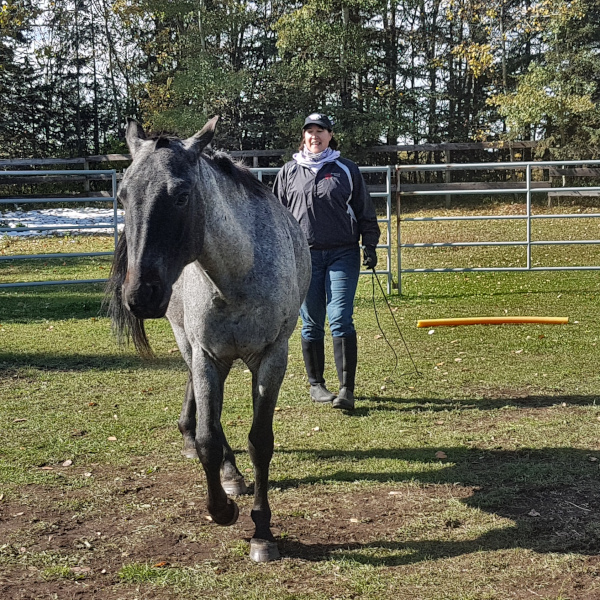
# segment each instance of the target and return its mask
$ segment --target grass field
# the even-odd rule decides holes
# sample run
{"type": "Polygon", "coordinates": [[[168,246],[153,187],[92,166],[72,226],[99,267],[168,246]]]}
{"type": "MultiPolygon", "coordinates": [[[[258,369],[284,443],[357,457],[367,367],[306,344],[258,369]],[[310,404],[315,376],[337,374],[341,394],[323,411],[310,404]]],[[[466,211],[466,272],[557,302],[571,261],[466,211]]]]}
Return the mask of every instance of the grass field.
{"type": "MultiPolygon", "coordinates": [[[[240,497],[241,519],[232,528],[220,528],[206,520],[204,475],[198,463],[182,458],[177,422],[187,375],[166,320],[148,322],[149,337],[159,358],[145,363],[129,349],[118,349],[102,311],[100,286],[39,287],[0,292],[0,599],[88,598],[109,600],[203,598],[301,600],[341,599],[498,600],[510,599],[589,600],[600,598],[600,423],[598,359],[600,332],[600,278],[596,272],[406,274],[402,294],[388,299],[420,373],[416,375],[378,290],[374,296],[379,318],[400,359],[398,369],[375,321],[371,277],[362,277],[356,301],[359,359],[357,410],[351,416],[309,402],[297,329],[290,343],[290,362],[275,418],[276,448],[271,471],[272,525],[284,559],[256,566],[248,559],[251,497],[240,497]],[[519,325],[416,329],[417,319],[503,314],[569,316],[569,325],[519,325]]],[[[252,479],[245,443],[251,421],[250,376],[243,364],[235,364],[228,379],[223,424],[241,469],[252,479]]],[[[471,248],[407,253],[406,260],[436,266],[463,261],[487,265],[492,258],[471,248]]],[[[36,280],[66,268],[82,277],[103,276],[109,264],[99,259],[37,266],[36,280]]],[[[102,247],[110,237],[37,241],[51,251],[61,242],[84,248],[102,247]]],[[[30,276],[27,264],[0,263],[0,280],[21,280],[30,276]]],[[[577,248],[561,255],[541,257],[590,265],[590,248],[577,248]]],[[[488,235],[490,230],[468,231],[446,225],[445,239],[488,235]]],[[[442,240],[428,229],[407,234],[406,241],[442,240]]],[[[22,253],[29,242],[5,242],[2,252],[22,253]]],[[[597,225],[581,222],[591,239],[597,238],[597,225]]],[[[335,371],[330,359],[325,377],[333,384],[335,371]]]]}

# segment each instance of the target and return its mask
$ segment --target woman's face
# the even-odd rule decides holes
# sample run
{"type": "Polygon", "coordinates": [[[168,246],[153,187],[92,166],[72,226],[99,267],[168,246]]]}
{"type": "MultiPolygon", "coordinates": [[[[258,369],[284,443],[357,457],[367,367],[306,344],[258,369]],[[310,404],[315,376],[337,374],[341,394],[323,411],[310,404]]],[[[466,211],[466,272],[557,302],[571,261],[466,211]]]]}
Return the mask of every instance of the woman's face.
{"type": "Polygon", "coordinates": [[[316,154],[322,152],[329,147],[330,140],[332,139],[332,132],[317,125],[308,125],[304,130],[304,142],[307,149],[311,152],[316,154]]]}

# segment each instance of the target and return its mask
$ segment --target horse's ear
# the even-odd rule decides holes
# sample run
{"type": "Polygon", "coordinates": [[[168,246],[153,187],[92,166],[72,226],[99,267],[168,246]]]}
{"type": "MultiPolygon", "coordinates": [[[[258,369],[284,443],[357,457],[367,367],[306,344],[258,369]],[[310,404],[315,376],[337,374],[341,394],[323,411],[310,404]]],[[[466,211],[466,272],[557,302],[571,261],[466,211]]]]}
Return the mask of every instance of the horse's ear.
{"type": "Polygon", "coordinates": [[[219,116],[217,115],[207,122],[203,128],[193,136],[185,140],[186,149],[193,150],[199,154],[209,145],[213,138],[219,116]]]}
{"type": "Polygon", "coordinates": [[[132,156],[136,153],[140,146],[143,140],[147,140],[146,135],[141,125],[136,121],[129,118],[126,133],[126,141],[132,156]]]}

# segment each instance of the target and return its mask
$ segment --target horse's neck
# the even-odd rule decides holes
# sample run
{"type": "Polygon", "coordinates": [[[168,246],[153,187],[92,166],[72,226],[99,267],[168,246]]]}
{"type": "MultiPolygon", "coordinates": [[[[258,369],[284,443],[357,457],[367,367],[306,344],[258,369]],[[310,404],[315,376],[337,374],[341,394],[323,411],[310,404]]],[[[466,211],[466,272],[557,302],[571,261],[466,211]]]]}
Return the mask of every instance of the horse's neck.
{"type": "Polygon", "coordinates": [[[222,293],[226,293],[226,289],[240,280],[251,270],[254,265],[253,223],[254,219],[250,214],[250,205],[245,198],[239,198],[239,190],[236,195],[226,196],[218,192],[206,200],[205,213],[205,227],[203,249],[197,261],[205,272],[210,280],[222,293]]]}

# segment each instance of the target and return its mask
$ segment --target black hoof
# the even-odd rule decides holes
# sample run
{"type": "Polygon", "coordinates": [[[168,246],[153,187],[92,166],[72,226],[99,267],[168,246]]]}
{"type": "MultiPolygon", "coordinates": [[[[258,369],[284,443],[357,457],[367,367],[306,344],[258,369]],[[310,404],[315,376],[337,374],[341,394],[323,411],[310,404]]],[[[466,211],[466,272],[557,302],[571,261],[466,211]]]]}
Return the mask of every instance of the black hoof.
{"type": "Polygon", "coordinates": [[[250,559],[256,562],[267,562],[279,559],[280,556],[276,542],[269,541],[260,539],[252,538],[250,542],[250,559]]]}
{"type": "Polygon", "coordinates": [[[243,478],[239,479],[229,480],[222,480],[222,486],[226,494],[232,496],[237,496],[244,495],[248,493],[248,488],[243,478]]]}
{"type": "Polygon", "coordinates": [[[239,509],[236,503],[228,498],[227,502],[227,506],[231,507],[230,509],[232,513],[230,517],[217,517],[211,513],[212,521],[221,526],[230,526],[236,523],[238,519],[239,515],[239,509]]]}

